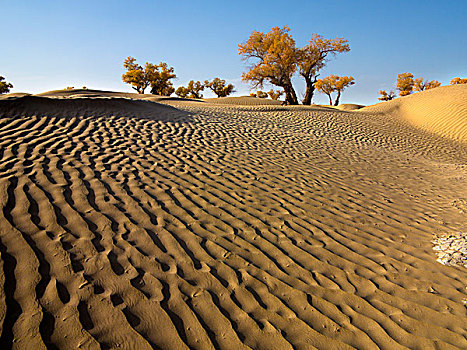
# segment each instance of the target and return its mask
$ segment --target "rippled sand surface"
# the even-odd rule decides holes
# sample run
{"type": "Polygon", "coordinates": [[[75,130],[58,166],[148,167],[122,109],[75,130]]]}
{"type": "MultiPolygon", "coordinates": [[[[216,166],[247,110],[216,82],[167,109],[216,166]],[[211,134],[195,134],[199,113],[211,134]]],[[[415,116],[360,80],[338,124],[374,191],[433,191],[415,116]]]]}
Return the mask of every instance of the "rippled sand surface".
{"type": "MultiPolygon", "coordinates": [[[[443,109],[440,115],[458,113],[448,125],[461,131],[436,132],[405,117],[420,113],[415,105],[410,112],[378,107],[347,111],[320,107],[265,105],[243,99],[215,103],[89,91],[54,92],[40,96],[6,96],[0,102],[0,347],[20,349],[353,349],[446,349],[467,348],[467,271],[464,267],[440,265],[432,243],[434,235],[467,232],[466,209],[458,207],[467,199],[467,147],[462,137],[467,118],[457,97],[452,99],[453,111],[443,109]]],[[[430,91],[433,105],[444,105],[449,94],[442,89],[438,96],[430,91]]]]}

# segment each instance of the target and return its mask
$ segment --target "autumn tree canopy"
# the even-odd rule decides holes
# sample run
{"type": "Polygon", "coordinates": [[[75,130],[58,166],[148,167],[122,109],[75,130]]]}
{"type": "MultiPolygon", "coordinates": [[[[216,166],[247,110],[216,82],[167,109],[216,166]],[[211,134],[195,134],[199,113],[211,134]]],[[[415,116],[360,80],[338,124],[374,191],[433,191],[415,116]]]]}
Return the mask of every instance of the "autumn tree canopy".
{"type": "Polygon", "coordinates": [[[186,87],[180,86],[175,92],[177,96],[184,98],[192,98],[199,99],[203,98],[203,94],[200,92],[204,90],[205,86],[199,81],[194,82],[196,81],[191,80],[186,87]]]}
{"type": "Polygon", "coordinates": [[[275,90],[271,89],[271,90],[267,92],[267,93],[272,100],[278,100],[284,93],[284,91],[282,90],[275,90]]]}
{"type": "Polygon", "coordinates": [[[13,88],[13,85],[10,83],[6,82],[4,77],[2,76],[0,76],[0,94],[7,93],[9,93],[11,88],[13,88]]]}
{"type": "Polygon", "coordinates": [[[175,91],[170,80],[176,77],[174,73],[174,69],[162,61],[158,66],[148,62],[147,61],[143,67],[136,63],[136,59],[130,56],[125,59],[123,66],[128,71],[122,75],[122,81],[130,85],[139,93],[143,95],[147,87],[151,86],[151,93],[159,95],[166,95],[168,96],[175,91]]]}
{"type": "Polygon", "coordinates": [[[381,96],[381,97],[378,98],[378,100],[383,101],[388,101],[393,100],[396,96],[395,92],[391,90],[392,91],[387,92],[384,90],[380,90],[379,92],[381,96]]]}
{"type": "Polygon", "coordinates": [[[156,66],[156,71],[153,79],[150,83],[151,89],[151,93],[156,95],[169,96],[175,91],[171,79],[176,78],[173,67],[168,67],[167,63],[163,62],[156,66]]]}
{"type": "Polygon", "coordinates": [[[231,84],[226,85],[226,84],[225,80],[219,78],[215,78],[211,81],[206,80],[204,83],[204,86],[212,90],[217,96],[218,97],[225,97],[229,95],[234,92],[234,86],[231,84]]]}
{"type": "Polygon", "coordinates": [[[291,79],[296,70],[297,66],[298,51],[295,46],[295,42],[289,33],[290,29],[286,26],[281,28],[276,26],[269,32],[265,34],[254,30],[246,42],[238,46],[238,50],[244,61],[254,61],[249,67],[250,70],[242,75],[243,80],[248,81],[255,87],[263,87],[266,82],[284,88],[287,103],[292,104],[298,104],[296,93],[292,85],[291,79]]]}
{"type": "Polygon", "coordinates": [[[463,78],[458,77],[454,78],[450,81],[451,86],[452,85],[461,84],[467,84],[467,78],[463,78]]]}
{"type": "Polygon", "coordinates": [[[405,72],[405,73],[398,74],[396,85],[397,90],[399,90],[399,95],[402,96],[410,95],[412,93],[414,86],[414,77],[412,73],[405,72]]]}
{"type": "Polygon", "coordinates": [[[422,78],[418,78],[414,80],[414,84],[413,89],[415,91],[422,91],[438,87],[442,84],[441,83],[435,80],[429,81],[422,78]]]}
{"type": "Polygon", "coordinates": [[[328,96],[330,105],[338,106],[342,91],[347,87],[355,84],[354,78],[350,76],[346,76],[340,77],[336,75],[332,75],[321,79],[317,79],[315,86],[318,91],[323,93],[328,96]],[[333,104],[331,95],[333,92],[337,92],[337,95],[333,104]]]}
{"type": "Polygon", "coordinates": [[[350,47],[347,40],[343,38],[329,39],[324,38],[320,35],[314,34],[308,43],[299,52],[298,60],[299,74],[305,79],[306,87],[305,96],[303,102],[304,105],[310,105],[314,92],[319,70],[325,66],[327,60],[332,56],[334,56],[338,53],[342,53],[350,51],[350,47]]]}
{"type": "Polygon", "coordinates": [[[300,74],[305,80],[307,87],[303,104],[311,104],[318,71],[325,66],[327,60],[332,56],[340,52],[348,52],[350,48],[347,40],[343,38],[325,39],[320,35],[314,34],[308,44],[300,49],[296,47],[295,42],[289,33],[290,27],[273,27],[268,33],[253,31],[246,42],[238,46],[239,53],[245,61],[252,62],[249,67],[249,71],[243,74],[243,80],[248,81],[255,87],[262,87],[266,82],[283,88],[287,104],[298,104],[297,96],[292,83],[292,77],[298,68],[300,74]]]}
{"type": "Polygon", "coordinates": [[[136,59],[130,56],[125,59],[123,66],[128,71],[122,75],[122,79],[125,83],[129,84],[140,94],[144,94],[145,90],[150,84],[150,83],[154,78],[154,74],[157,68],[152,64],[146,61],[144,68],[141,66],[135,63],[136,59]]]}
{"type": "Polygon", "coordinates": [[[256,92],[255,96],[259,98],[267,98],[268,96],[267,92],[264,92],[260,90],[256,92]]]}

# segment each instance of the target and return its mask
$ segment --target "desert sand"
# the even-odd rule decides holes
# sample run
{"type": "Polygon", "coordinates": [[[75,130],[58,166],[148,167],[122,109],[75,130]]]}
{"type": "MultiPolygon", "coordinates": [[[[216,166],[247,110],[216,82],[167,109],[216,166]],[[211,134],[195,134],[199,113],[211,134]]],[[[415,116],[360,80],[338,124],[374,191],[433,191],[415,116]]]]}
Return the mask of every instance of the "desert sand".
{"type": "Polygon", "coordinates": [[[0,98],[0,349],[31,349],[442,349],[467,348],[467,269],[461,264],[441,265],[432,240],[441,235],[465,235],[467,231],[467,85],[441,87],[370,107],[281,106],[276,103],[248,97],[198,101],[92,90],[59,90],[37,95],[17,94],[0,98]]]}

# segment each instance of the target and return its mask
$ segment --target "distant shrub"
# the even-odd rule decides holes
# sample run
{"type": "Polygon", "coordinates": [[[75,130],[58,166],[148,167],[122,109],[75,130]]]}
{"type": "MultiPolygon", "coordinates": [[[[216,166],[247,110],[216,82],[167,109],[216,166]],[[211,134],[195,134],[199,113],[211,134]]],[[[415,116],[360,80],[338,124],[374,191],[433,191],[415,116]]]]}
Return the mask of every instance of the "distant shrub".
{"type": "Polygon", "coordinates": [[[66,87],[65,90],[72,90],[75,88],[72,86],[68,87],[66,87]]]}
{"type": "Polygon", "coordinates": [[[422,91],[438,87],[442,84],[441,83],[435,80],[431,81],[424,81],[424,79],[422,78],[418,78],[414,80],[414,84],[413,89],[415,91],[422,91]]]}
{"type": "Polygon", "coordinates": [[[395,92],[391,90],[389,93],[384,90],[380,90],[379,92],[381,96],[377,99],[381,101],[386,101],[393,100],[396,96],[395,92]]]}
{"type": "Polygon", "coordinates": [[[212,90],[217,96],[218,97],[225,97],[229,95],[234,92],[234,86],[231,84],[226,85],[226,84],[225,80],[217,78],[214,78],[210,83],[207,79],[204,83],[204,86],[212,90]]]}
{"type": "Polygon", "coordinates": [[[451,86],[452,85],[463,84],[467,84],[467,78],[463,78],[458,77],[454,78],[450,81],[451,86]]]}
{"type": "Polygon", "coordinates": [[[275,90],[271,89],[271,90],[267,92],[267,93],[272,100],[278,100],[284,93],[284,91],[282,90],[275,90]]]}
{"type": "Polygon", "coordinates": [[[256,93],[256,97],[261,98],[267,98],[268,96],[269,95],[265,92],[261,91],[257,91],[256,93]]]}
{"type": "Polygon", "coordinates": [[[396,85],[397,90],[399,90],[399,96],[406,96],[411,94],[413,90],[414,86],[414,77],[412,73],[405,72],[405,73],[398,74],[396,85]]]}
{"type": "Polygon", "coordinates": [[[122,75],[122,81],[128,84],[140,94],[144,94],[146,88],[151,86],[151,94],[170,96],[175,90],[170,79],[176,78],[173,67],[168,67],[167,63],[163,62],[157,65],[147,62],[146,62],[144,67],[143,67],[136,63],[136,59],[130,56],[125,59],[123,66],[128,71],[122,75]]]}
{"type": "Polygon", "coordinates": [[[347,87],[355,84],[353,76],[344,76],[340,77],[336,75],[332,75],[321,79],[317,79],[315,86],[318,91],[327,95],[329,99],[330,105],[338,106],[342,90],[343,91],[347,87]],[[334,92],[338,92],[334,103],[332,101],[331,94],[334,92]]]}
{"type": "Polygon", "coordinates": [[[192,79],[188,84],[187,88],[182,86],[176,89],[175,93],[176,95],[182,98],[194,98],[199,99],[203,98],[203,94],[200,92],[204,90],[205,86],[199,81],[194,82],[192,79]]]}
{"type": "Polygon", "coordinates": [[[0,94],[7,93],[9,93],[11,88],[13,88],[13,85],[10,83],[6,82],[4,77],[2,76],[0,76],[0,94]]]}

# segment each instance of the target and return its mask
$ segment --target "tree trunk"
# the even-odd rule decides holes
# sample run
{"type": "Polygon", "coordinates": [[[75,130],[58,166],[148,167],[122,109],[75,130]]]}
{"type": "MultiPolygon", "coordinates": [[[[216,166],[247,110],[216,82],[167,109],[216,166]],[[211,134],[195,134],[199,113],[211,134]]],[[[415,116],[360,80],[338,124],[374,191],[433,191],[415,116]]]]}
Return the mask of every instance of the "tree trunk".
{"type": "Polygon", "coordinates": [[[327,94],[329,99],[329,103],[331,107],[333,105],[332,100],[330,92],[329,94],[327,94]]]}
{"type": "Polygon", "coordinates": [[[339,105],[340,95],[341,97],[341,92],[339,89],[338,92],[334,105],[334,106],[338,106],[339,105]]]}
{"type": "Polygon", "coordinates": [[[317,76],[315,76],[313,81],[312,79],[308,77],[303,77],[305,78],[306,86],[306,91],[305,96],[302,102],[304,106],[305,105],[311,105],[312,98],[314,94],[315,89],[314,84],[315,84],[317,80],[317,76]]]}
{"type": "Polygon", "coordinates": [[[284,84],[283,88],[285,92],[285,99],[288,105],[298,105],[298,100],[294,89],[291,83],[289,83],[285,85],[284,84]]]}

